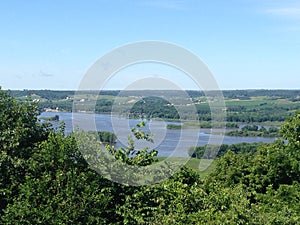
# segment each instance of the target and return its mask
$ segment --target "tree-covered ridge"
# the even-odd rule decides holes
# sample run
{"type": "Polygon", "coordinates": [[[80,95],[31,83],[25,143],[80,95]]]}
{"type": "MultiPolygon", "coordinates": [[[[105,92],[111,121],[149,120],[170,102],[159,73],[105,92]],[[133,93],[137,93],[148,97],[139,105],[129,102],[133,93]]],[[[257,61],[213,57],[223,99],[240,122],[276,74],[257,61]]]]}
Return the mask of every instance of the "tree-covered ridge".
{"type": "MultiPolygon", "coordinates": [[[[232,151],[228,151],[222,156],[216,160],[216,169],[208,176],[203,179],[198,172],[185,167],[168,179],[157,184],[136,187],[115,183],[104,178],[89,167],[80,152],[73,134],[65,135],[63,131],[64,125],[57,131],[51,129],[45,125],[41,125],[37,118],[37,105],[30,102],[23,103],[16,100],[0,90],[0,224],[163,224],[300,224],[300,113],[296,113],[285,122],[280,131],[283,138],[273,143],[258,146],[256,151],[236,153],[232,151]]],[[[151,159],[155,154],[150,155],[141,153],[139,160],[131,159],[129,163],[156,163],[151,159]]],[[[128,160],[126,149],[111,152],[118,152],[118,157],[125,162],[128,160]]]]}
{"type": "MultiPolygon", "coordinates": [[[[300,90],[279,90],[257,89],[258,90],[252,89],[254,90],[223,90],[222,92],[225,98],[234,99],[240,98],[241,99],[248,99],[252,97],[256,97],[265,96],[275,99],[281,98],[285,99],[286,98],[295,99],[295,101],[300,100],[300,90]]],[[[53,99],[62,99],[73,96],[76,92],[71,90],[67,91],[43,90],[29,90],[26,89],[22,90],[12,90],[8,92],[14,97],[18,97],[34,95],[41,96],[42,98],[53,99]]],[[[179,91],[173,90],[154,90],[156,91],[149,90],[145,90],[141,91],[137,90],[127,90],[122,92],[122,96],[126,97],[131,96],[161,96],[159,97],[168,96],[176,96],[179,91]]],[[[120,95],[121,91],[119,90],[103,90],[99,91],[81,91],[82,94],[102,95],[116,96],[120,95]]],[[[202,91],[186,90],[186,93],[192,98],[202,97],[206,94],[202,91]]]]}
{"type": "MultiPolygon", "coordinates": [[[[178,119],[178,109],[182,112],[180,116],[184,120],[192,120],[197,119],[204,124],[204,127],[211,127],[211,113],[209,103],[215,99],[208,99],[202,91],[186,91],[187,96],[183,96],[181,92],[169,90],[123,91],[113,91],[105,90],[100,92],[94,91],[80,91],[82,92],[68,91],[34,90],[24,90],[22,91],[10,91],[11,95],[22,101],[26,101],[28,98],[34,101],[39,101],[39,111],[50,110],[69,111],[73,111],[73,104],[76,103],[76,110],[81,111],[94,111],[98,113],[115,113],[128,115],[131,117],[141,117],[171,119],[178,119]],[[129,104],[132,106],[129,112],[127,108],[129,104]],[[73,98],[76,92],[77,99],[73,98]]],[[[287,117],[291,117],[296,110],[300,110],[300,90],[227,90],[222,92],[224,95],[226,106],[223,110],[226,110],[228,124],[247,123],[282,123],[287,117]]]]}
{"type": "Polygon", "coordinates": [[[141,100],[137,101],[130,110],[130,115],[134,117],[140,117],[140,116],[148,118],[159,118],[174,119],[178,119],[180,118],[178,113],[176,109],[171,103],[166,100],[162,98],[154,97],[146,97],[141,100]]]}

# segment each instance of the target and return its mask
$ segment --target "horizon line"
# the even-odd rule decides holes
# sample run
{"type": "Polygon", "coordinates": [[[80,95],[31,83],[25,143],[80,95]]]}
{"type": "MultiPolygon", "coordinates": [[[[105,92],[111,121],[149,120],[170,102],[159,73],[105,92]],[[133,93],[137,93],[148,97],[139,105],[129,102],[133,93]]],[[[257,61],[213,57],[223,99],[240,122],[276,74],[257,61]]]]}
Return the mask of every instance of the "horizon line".
{"type": "Polygon", "coordinates": [[[286,88],[255,88],[235,89],[218,89],[212,90],[214,89],[209,90],[205,90],[189,89],[185,89],[181,90],[177,89],[131,89],[124,90],[120,89],[108,89],[98,90],[88,89],[84,90],[68,89],[47,89],[49,88],[43,89],[2,89],[0,85],[0,89],[7,91],[76,91],[101,91],[201,91],[199,92],[204,91],[256,91],[260,90],[273,91],[279,90],[284,91],[300,91],[300,87],[299,89],[293,88],[288,89],[286,88]]]}

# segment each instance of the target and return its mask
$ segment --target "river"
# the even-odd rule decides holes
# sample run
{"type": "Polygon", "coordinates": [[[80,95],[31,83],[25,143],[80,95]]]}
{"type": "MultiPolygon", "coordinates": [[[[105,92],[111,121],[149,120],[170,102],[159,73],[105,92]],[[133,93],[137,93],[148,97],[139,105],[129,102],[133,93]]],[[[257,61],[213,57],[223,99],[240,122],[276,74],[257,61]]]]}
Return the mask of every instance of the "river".
{"type": "MultiPolygon", "coordinates": [[[[209,143],[217,142],[223,137],[221,135],[210,135],[211,129],[201,129],[197,130],[193,129],[173,130],[166,129],[166,124],[171,123],[178,124],[178,122],[169,122],[161,120],[150,120],[152,121],[147,121],[146,130],[154,134],[154,143],[139,141],[141,142],[136,142],[136,147],[141,148],[145,146],[149,146],[149,148],[158,150],[160,156],[171,156],[188,157],[188,149],[192,146],[203,146],[209,143]]],[[[118,138],[117,143],[117,147],[122,147],[126,146],[128,133],[130,135],[130,128],[135,126],[141,120],[121,118],[117,116],[113,116],[109,114],[91,114],[79,113],[73,114],[69,112],[44,112],[39,116],[44,117],[52,117],[58,114],[60,121],[51,122],[56,129],[62,120],[66,125],[66,132],[72,132],[74,122],[79,125],[80,128],[86,130],[91,130],[106,131],[112,132],[116,134],[118,138]],[[96,123],[92,122],[96,120],[96,123]]],[[[261,142],[273,142],[276,138],[254,137],[242,137],[224,136],[222,143],[225,144],[234,144],[244,142],[248,143],[261,142]]],[[[214,130],[216,133],[218,130],[214,130]]]]}

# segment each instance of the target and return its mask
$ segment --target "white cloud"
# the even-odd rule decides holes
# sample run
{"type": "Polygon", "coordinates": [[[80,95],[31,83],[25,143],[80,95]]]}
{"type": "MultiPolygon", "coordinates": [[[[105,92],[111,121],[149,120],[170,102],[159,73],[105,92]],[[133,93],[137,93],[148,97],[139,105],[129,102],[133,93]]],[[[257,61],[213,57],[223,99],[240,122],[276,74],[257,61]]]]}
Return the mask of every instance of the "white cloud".
{"type": "Polygon", "coordinates": [[[296,7],[287,7],[275,8],[267,9],[266,12],[268,14],[280,16],[285,17],[296,19],[300,19],[300,6],[296,7]]]}
{"type": "Polygon", "coordinates": [[[278,22],[279,30],[286,32],[286,31],[295,32],[299,32],[300,28],[300,7],[299,3],[284,2],[278,3],[278,1],[276,5],[275,2],[272,7],[270,4],[268,8],[267,6],[263,12],[264,14],[270,17],[276,18],[276,22],[278,22]]]}

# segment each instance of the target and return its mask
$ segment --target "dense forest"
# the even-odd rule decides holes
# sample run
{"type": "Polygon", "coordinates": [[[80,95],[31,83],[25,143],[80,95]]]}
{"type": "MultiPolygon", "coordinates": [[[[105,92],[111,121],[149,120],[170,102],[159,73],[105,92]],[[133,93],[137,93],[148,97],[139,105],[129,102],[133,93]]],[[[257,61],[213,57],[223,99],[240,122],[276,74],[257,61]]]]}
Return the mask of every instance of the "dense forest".
{"type": "MultiPolygon", "coordinates": [[[[279,132],[281,137],[273,143],[246,147],[240,151],[236,151],[223,146],[225,152],[217,158],[214,170],[207,176],[202,176],[200,172],[184,167],[167,179],[159,183],[141,186],[133,186],[115,183],[104,178],[89,167],[78,148],[74,134],[65,135],[63,122],[58,130],[53,130],[48,123],[41,123],[38,119],[38,103],[30,101],[20,101],[11,96],[6,92],[0,90],[0,224],[7,224],[190,224],[300,224],[300,113],[296,112],[290,117],[286,119],[279,132]]],[[[118,149],[110,152],[119,160],[134,165],[149,165],[157,162],[155,151],[150,152],[144,151],[130,157],[134,148],[128,150],[118,149]]],[[[141,137],[145,137],[144,133],[139,133],[137,128],[134,132],[141,137]]],[[[295,98],[291,96],[284,97],[295,98]]]]}

